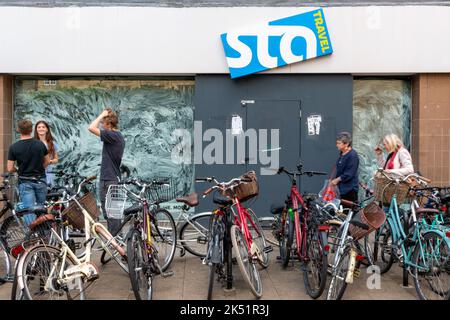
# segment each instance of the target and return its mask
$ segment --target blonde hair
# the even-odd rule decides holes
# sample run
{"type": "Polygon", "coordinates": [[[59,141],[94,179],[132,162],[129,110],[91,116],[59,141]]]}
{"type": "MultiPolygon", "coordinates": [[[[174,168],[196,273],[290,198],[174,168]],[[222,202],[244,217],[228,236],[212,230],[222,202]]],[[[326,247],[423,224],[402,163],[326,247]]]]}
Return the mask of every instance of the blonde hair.
{"type": "Polygon", "coordinates": [[[397,135],[393,134],[388,134],[383,138],[383,142],[385,143],[387,151],[388,152],[390,153],[395,151],[403,147],[405,147],[404,146],[401,140],[397,135]]]}

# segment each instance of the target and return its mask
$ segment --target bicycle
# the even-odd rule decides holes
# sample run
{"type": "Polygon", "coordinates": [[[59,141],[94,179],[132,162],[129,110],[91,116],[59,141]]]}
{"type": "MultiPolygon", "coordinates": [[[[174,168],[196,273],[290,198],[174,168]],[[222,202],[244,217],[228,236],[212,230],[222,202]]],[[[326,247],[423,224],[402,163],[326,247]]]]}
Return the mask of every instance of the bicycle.
{"type": "Polygon", "coordinates": [[[277,174],[285,173],[289,177],[291,184],[290,194],[286,201],[287,209],[282,218],[280,226],[280,254],[283,268],[287,266],[291,257],[291,250],[296,251],[298,258],[302,264],[304,282],[307,293],[314,299],[318,298],[322,293],[325,287],[327,274],[327,233],[329,226],[323,224],[320,218],[319,211],[313,211],[317,214],[312,214],[310,203],[318,196],[310,195],[305,195],[305,199],[300,193],[297,186],[297,177],[304,175],[311,177],[315,175],[327,175],[323,172],[309,171],[303,171],[303,167],[300,163],[297,167],[298,171],[290,171],[282,167],[277,170],[277,174]]]}
{"type": "Polygon", "coordinates": [[[18,286],[26,300],[41,299],[73,299],[77,298],[81,300],[85,298],[85,289],[99,277],[99,272],[95,264],[91,262],[92,247],[94,239],[98,241],[103,249],[107,251],[116,261],[123,270],[128,273],[128,269],[124,244],[117,243],[110,233],[102,224],[95,222],[91,214],[95,215],[94,210],[87,211],[81,203],[83,199],[77,199],[83,186],[97,177],[93,176],[85,179],[81,182],[76,193],[64,200],[52,201],[47,204],[51,206],[70,203],[80,210],[82,215],[85,229],[85,243],[86,249],[83,257],[78,258],[75,254],[54,229],[51,229],[52,234],[58,241],[58,246],[51,246],[44,243],[33,247],[22,254],[17,267],[17,278],[18,286]],[[113,254],[114,250],[118,251],[122,260],[113,254]]]}
{"type": "MultiPolygon", "coordinates": [[[[215,191],[213,197],[213,201],[218,207],[217,209],[213,210],[210,216],[209,227],[208,225],[209,234],[206,254],[202,262],[203,264],[207,264],[209,268],[207,300],[211,300],[213,291],[215,277],[216,273],[218,276],[217,280],[220,282],[227,282],[227,289],[231,289],[233,280],[232,271],[232,253],[230,231],[231,227],[233,224],[232,216],[233,214],[230,207],[233,203],[231,199],[222,195],[220,191],[215,191]]],[[[197,178],[195,182],[209,182],[213,180],[206,178],[197,178]]],[[[206,197],[213,189],[209,189],[203,193],[203,197],[206,197]]]]}
{"type": "MultiPolygon", "coordinates": [[[[438,223],[433,225],[428,222],[435,220],[438,210],[429,208],[418,208],[413,204],[411,208],[411,216],[409,217],[405,214],[401,216],[397,200],[399,191],[399,185],[414,177],[422,185],[426,185],[428,180],[415,173],[402,177],[390,177],[381,169],[377,171],[389,182],[380,190],[382,202],[388,201],[389,205],[387,212],[387,222],[377,231],[374,241],[374,264],[380,267],[382,273],[388,272],[395,260],[399,261],[408,271],[412,276],[414,280],[416,291],[420,299],[426,300],[431,299],[450,299],[450,259],[449,255],[450,247],[450,232],[448,228],[438,223]],[[385,198],[385,190],[391,186],[395,188],[390,200],[385,198]],[[429,294],[425,291],[429,289],[429,294]]],[[[410,188],[405,188],[409,192],[410,188]]]]}
{"type": "MultiPolygon", "coordinates": [[[[126,236],[127,242],[127,248],[129,276],[134,294],[137,300],[151,300],[153,293],[153,286],[155,275],[159,274],[164,277],[173,275],[173,272],[163,272],[163,266],[165,270],[172,261],[174,254],[176,242],[175,224],[171,215],[167,214],[165,221],[155,216],[154,212],[148,208],[153,204],[149,203],[145,196],[146,190],[157,185],[165,185],[165,183],[156,181],[146,182],[135,179],[129,179],[119,182],[118,186],[110,186],[108,191],[106,208],[107,214],[111,214],[112,209],[108,202],[109,197],[114,200],[112,196],[117,192],[116,187],[124,186],[123,193],[130,196],[140,204],[133,210],[128,210],[127,214],[133,213],[131,225],[132,227],[126,236]],[[163,242],[168,243],[171,248],[168,261],[161,261],[161,266],[158,250],[155,245],[157,238],[162,239],[157,242],[163,242]],[[134,193],[125,186],[130,184],[136,186],[141,189],[138,194],[134,193]]],[[[114,201],[116,204],[121,202],[117,199],[114,201]]],[[[117,215],[113,218],[120,218],[117,215]]]]}
{"type": "Polygon", "coordinates": [[[268,266],[269,260],[268,254],[273,248],[267,244],[264,237],[263,231],[253,210],[244,207],[242,203],[257,195],[257,184],[254,172],[249,172],[241,177],[233,179],[227,182],[218,182],[214,177],[202,178],[197,178],[197,181],[201,181],[214,182],[216,185],[203,192],[205,196],[214,190],[218,190],[230,200],[224,203],[230,204],[232,215],[231,219],[233,223],[230,228],[230,235],[233,251],[236,257],[239,268],[252,293],[259,299],[262,295],[262,285],[259,273],[255,264],[257,262],[264,268],[268,266]]]}

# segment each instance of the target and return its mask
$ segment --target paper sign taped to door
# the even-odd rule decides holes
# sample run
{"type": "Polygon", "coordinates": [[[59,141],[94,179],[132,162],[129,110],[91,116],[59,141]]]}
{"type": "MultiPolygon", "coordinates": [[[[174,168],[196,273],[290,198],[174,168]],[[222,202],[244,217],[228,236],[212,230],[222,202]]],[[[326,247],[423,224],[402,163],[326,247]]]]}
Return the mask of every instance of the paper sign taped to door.
{"type": "Polygon", "coordinates": [[[232,121],[231,125],[232,135],[238,135],[242,133],[243,131],[242,122],[242,118],[239,116],[237,115],[232,117],[232,121]]]}
{"type": "Polygon", "coordinates": [[[319,115],[309,115],[307,119],[308,131],[308,135],[319,135],[320,133],[320,126],[322,119],[323,118],[319,115]]]}

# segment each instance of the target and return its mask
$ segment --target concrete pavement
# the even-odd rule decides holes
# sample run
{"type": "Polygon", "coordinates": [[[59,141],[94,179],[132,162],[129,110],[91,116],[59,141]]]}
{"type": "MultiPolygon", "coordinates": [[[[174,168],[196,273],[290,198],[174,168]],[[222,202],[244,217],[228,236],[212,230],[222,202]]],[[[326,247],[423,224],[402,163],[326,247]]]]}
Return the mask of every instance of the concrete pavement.
{"type": "MultiPolygon", "coordinates": [[[[179,249],[176,253],[170,269],[175,272],[173,276],[167,278],[157,277],[155,281],[154,294],[154,300],[206,300],[208,285],[208,266],[202,264],[200,259],[187,253],[184,257],[179,257],[179,249]]],[[[291,263],[285,270],[276,259],[278,248],[274,246],[274,251],[270,253],[270,266],[264,270],[260,270],[263,286],[263,293],[262,300],[305,300],[310,298],[306,293],[303,282],[303,275],[298,262],[291,263]]],[[[361,269],[361,276],[355,279],[354,284],[348,286],[343,299],[358,300],[362,299],[377,300],[413,300],[418,298],[414,288],[413,280],[410,276],[410,288],[402,288],[402,269],[395,264],[390,272],[381,276],[380,289],[368,289],[366,284],[368,276],[366,268],[361,269]]],[[[100,278],[93,283],[87,290],[87,299],[96,300],[122,300],[135,299],[127,276],[114,261],[102,266],[99,261],[99,253],[95,254],[94,260],[100,268],[100,278]]],[[[220,283],[215,282],[213,299],[237,300],[253,300],[255,299],[241,276],[238,265],[233,265],[234,289],[230,292],[225,292],[221,287],[220,283]]],[[[0,299],[5,300],[10,298],[11,282],[0,286],[0,299]]],[[[319,299],[325,299],[325,292],[319,299]]]]}

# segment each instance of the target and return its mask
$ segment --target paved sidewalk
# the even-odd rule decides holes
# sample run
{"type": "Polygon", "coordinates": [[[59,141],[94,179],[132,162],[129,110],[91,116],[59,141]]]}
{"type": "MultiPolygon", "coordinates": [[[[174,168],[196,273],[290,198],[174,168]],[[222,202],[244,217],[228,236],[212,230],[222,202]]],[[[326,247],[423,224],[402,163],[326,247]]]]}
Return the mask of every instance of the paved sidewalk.
{"type": "MultiPolygon", "coordinates": [[[[154,300],[182,300],[186,299],[199,300],[206,300],[208,281],[208,267],[202,264],[200,259],[187,253],[184,257],[179,257],[178,249],[170,269],[175,272],[173,276],[166,278],[157,277],[155,283],[154,300]]],[[[274,246],[274,250],[270,255],[270,266],[265,270],[260,271],[263,284],[263,299],[275,300],[310,299],[305,292],[302,273],[298,262],[290,265],[284,270],[276,259],[278,248],[274,246]]],[[[366,269],[361,269],[361,278],[356,278],[354,284],[348,286],[343,299],[370,299],[391,300],[396,299],[407,300],[418,299],[413,284],[412,278],[410,278],[410,288],[402,288],[402,270],[395,264],[391,271],[381,277],[381,288],[369,290],[366,285],[367,275],[366,269]]],[[[100,266],[98,253],[94,260],[100,267],[100,278],[87,289],[87,298],[93,300],[121,300],[134,299],[128,276],[122,271],[118,265],[112,262],[104,266],[100,266]]],[[[219,282],[215,283],[213,299],[235,299],[250,300],[255,300],[240,274],[238,266],[233,265],[233,274],[235,281],[234,290],[227,293],[221,288],[219,282]]],[[[11,284],[7,283],[0,286],[0,299],[4,300],[10,297],[11,284]]],[[[324,293],[320,299],[326,298],[324,293]]]]}

